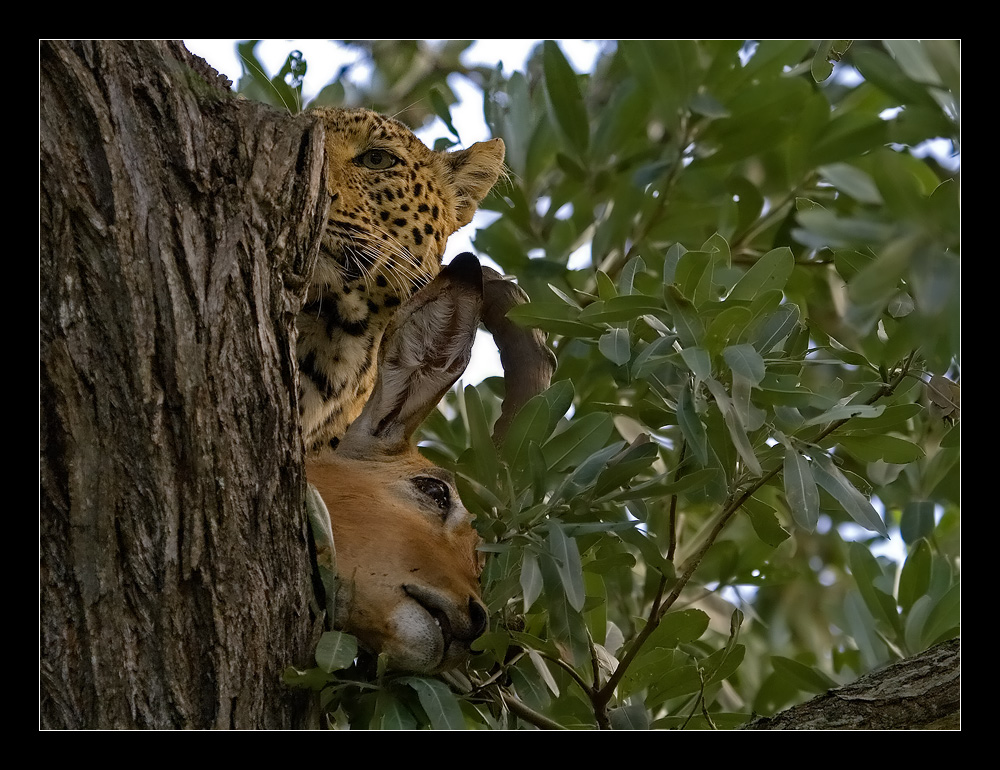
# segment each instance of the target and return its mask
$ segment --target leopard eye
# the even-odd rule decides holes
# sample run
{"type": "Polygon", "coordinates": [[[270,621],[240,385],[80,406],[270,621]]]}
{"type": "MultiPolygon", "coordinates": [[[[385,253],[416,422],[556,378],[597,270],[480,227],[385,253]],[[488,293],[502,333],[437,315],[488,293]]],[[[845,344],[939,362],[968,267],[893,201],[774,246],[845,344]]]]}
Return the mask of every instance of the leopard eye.
{"type": "Polygon", "coordinates": [[[378,149],[371,149],[356,158],[356,162],[369,169],[376,170],[384,170],[394,166],[400,161],[397,157],[387,151],[378,149]]]}
{"type": "Polygon", "coordinates": [[[415,488],[437,506],[441,511],[446,512],[451,509],[451,495],[449,486],[443,481],[437,478],[420,476],[413,478],[411,482],[415,488]]]}

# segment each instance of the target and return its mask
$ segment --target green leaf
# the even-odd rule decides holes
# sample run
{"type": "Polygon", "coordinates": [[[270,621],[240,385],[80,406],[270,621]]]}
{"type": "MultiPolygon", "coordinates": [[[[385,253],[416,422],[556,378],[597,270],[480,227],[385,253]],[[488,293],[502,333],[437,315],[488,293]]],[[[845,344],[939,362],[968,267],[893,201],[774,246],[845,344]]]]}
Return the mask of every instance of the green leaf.
{"type": "Polygon", "coordinates": [[[693,347],[701,344],[701,339],[704,333],[704,326],[696,310],[690,301],[681,294],[675,286],[669,285],[664,287],[664,301],[671,315],[681,342],[685,347],[693,347]]]}
{"type": "Polygon", "coordinates": [[[694,665],[683,665],[670,669],[653,683],[646,698],[646,704],[649,709],[655,709],[667,700],[698,692],[702,687],[702,678],[699,669],[694,665]]]}
{"type": "MultiPolygon", "coordinates": [[[[523,663],[509,669],[512,684],[518,697],[530,707],[539,711],[544,711],[549,707],[551,700],[545,684],[538,673],[529,669],[525,672],[523,663]]],[[[529,650],[529,656],[533,654],[537,657],[533,650],[529,650]]],[[[546,673],[550,679],[552,675],[546,671],[546,673]]],[[[534,662],[534,656],[529,659],[534,662]]]]}
{"type": "Polygon", "coordinates": [[[839,61],[850,47],[852,40],[823,40],[818,46],[810,67],[811,73],[815,82],[819,83],[829,78],[833,71],[834,64],[839,61]]]}
{"type": "Polygon", "coordinates": [[[429,90],[429,96],[432,108],[436,116],[442,120],[446,127],[456,140],[460,142],[460,137],[458,132],[453,125],[449,107],[444,98],[441,92],[436,86],[429,90]]]}
{"type": "Polygon", "coordinates": [[[499,467],[496,449],[492,439],[490,427],[487,421],[481,397],[478,390],[475,386],[469,385],[464,390],[464,402],[466,415],[469,425],[472,453],[477,471],[477,480],[485,484],[490,484],[497,476],[499,467]]]}
{"type": "Polygon", "coordinates": [[[622,365],[628,363],[631,357],[630,338],[628,330],[623,328],[611,328],[599,339],[599,349],[606,358],[617,365],[622,365]]]}
{"type": "Polygon", "coordinates": [[[907,557],[900,574],[898,593],[899,603],[904,612],[908,612],[919,598],[926,594],[930,585],[932,555],[929,543],[924,539],[920,539],[915,543],[907,557]]]}
{"type": "Polygon", "coordinates": [[[421,705],[427,714],[433,728],[437,730],[448,730],[465,729],[466,725],[458,699],[447,685],[437,680],[419,677],[403,677],[399,681],[416,691],[421,705]]]}
{"type": "Polygon", "coordinates": [[[852,302],[860,306],[874,304],[887,303],[890,298],[895,295],[905,275],[919,241],[917,235],[892,240],[882,248],[879,257],[851,278],[848,287],[848,295],[852,302]]]}
{"type": "Polygon", "coordinates": [[[391,692],[385,689],[380,689],[377,694],[373,723],[379,730],[411,730],[417,728],[417,720],[407,707],[391,692]]]}
{"type": "Polygon", "coordinates": [[[837,687],[837,683],[824,673],[815,667],[808,666],[792,659],[780,656],[771,656],[771,661],[775,671],[799,689],[809,693],[820,694],[837,687]]]}
{"type": "MultiPolygon", "coordinates": [[[[749,307],[742,305],[736,305],[724,309],[712,319],[704,336],[704,346],[712,356],[716,356],[733,340],[739,339],[753,320],[753,315],[749,307]]],[[[727,299],[727,304],[731,304],[727,299]]]]}
{"type": "Polygon", "coordinates": [[[720,649],[704,660],[704,667],[706,671],[710,671],[711,675],[706,680],[706,685],[714,684],[727,679],[735,673],[745,658],[746,650],[744,644],[736,644],[730,649],[720,649]]]}
{"type": "Polygon", "coordinates": [[[949,638],[959,628],[961,613],[960,609],[961,601],[961,595],[960,584],[955,584],[940,599],[935,602],[927,615],[927,619],[922,630],[922,639],[925,647],[949,638]]]}
{"type": "Polygon", "coordinates": [[[765,544],[775,547],[788,538],[790,534],[782,528],[777,518],[774,508],[752,497],[742,504],[743,510],[747,513],[756,534],[765,544]]]}
{"type": "Polygon", "coordinates": [[[708,628],[709,617],[703,610],[689,609],[667,613],[654,631],[649,636],[646,643],[649,649],[654,649],[659,647],[668,648],[673,648],[682,643],[692,642],[700,638],[708,628]]]}
{"type": "Polygon", "coordinates": [[[351,635],[337,631],[328,631],[323,633],[317,645],[315,656],[318,666],[327,672],[331,672],[349,667],[357,656],[358,652],[358,646],[356,638],[351,635]]]}
{"type": "Polygon", "coordinates": [[[902,635],[902,630],[895,599],[877,586],[882,580],[883,574],[876,559],[865,545],[859,542],[850,542],[848,546],[849,564],[859,590],[867,608],[876,619],[884,622],[888,628],[902,635]]]}
{"type": "Polygon", "coordinates": [[[781,247],[769,251],[757,260],[743,275],[729,293],[728,300],[750,301],[762,292],[770,290],[783,290],[794,267],[794,257],[789,247],[781,247]]]}
{"type": "Polygon", "coordinates": [[[636,256],[629,259],[622,269],[619,279],[619,293],[624,296],[633,295],[636,291],[634,284],[636,276],[641,275],[645,270],[645,264],[641,257],[636,256]]]}
{"type": "Polygon", "coordinates": [[[838,444],[842,446],[856,458],[864,462],[875,462],[880,460],[888,463],[899,464],[907,464],[924,456],[923,449],[910,441],[891,435],[873,435],[857,436],[843,435],[838,440],[838,444]]]}
{"type": "Polygon", "coordinates": [[[550,500],[552,504],[565,500],[571,500],[581,495],[585,490],[589,491],[595,481],[612,457],[619,453],[624,446],[624,442],[616,442],[595,452],[578,465],[576,469],[565,479],[553,493],[550,500]]]}
{"type": "Polygon", "coordinates": [[[877,206],[883,202],[878,187],[873,179],[864,171],[852,165],[845,163],[836,163],[824,166],[819,169],[824,178],[840,190],[860,202],[877,206]]]}
{"type": "Polygon", "coordinates": [[[658,116],[665,121],[668,130],[673,130],[688,107],[691,96],[695,93],[700,79],[697,73],[699,57],[696,43],[688,41],[648,40],[621,40],[618,44],[628,68],[652,99],[658,116]]]}
{"type": "Polygon", "coordinates": [[[903,404],[887,405],[880,414],[865,414],[863,420],[858,420],[846,426],[841,430],[850,430],[850,435],[859,436],[866,436],[874,433],[881,434],[890,429],[900,431],[905,433],[908,429],[906,423],[912,418],[924,411],[925,407],[918,403],[905,403],[903,404]]]}
{"type": "Polygon", "coordinates": [[[755,385],[759,384],[765,375],[765,362],[758,352],[750,344],[741,344],[727,347],[723,351],[723,357],[733,372],[746,378],[755,385]]]}
{"type": "Polygon", "coordinates": [[[553,119],[579,157],[585,156],[588,148],[590,123],[580,91],[578,77],[571,67],[557,44],[553,41],[548,40],[543,43],[543,65],[545,76],[545,90],[553,119]]]}
{"type": "Polygon", "coordinates": [[[863,527],[879,533],[884,537],[888,537],[887,529],[881,517],[868,500],[842,473],[825,453],[820,452],[814,457],[813,476],[818,484],[837,500],[852,519],[863,527]]]}
{"type": "Polygon", "coordinates": [[[900,532],[905,542],[909,544],[917,543],[923,538],[929,538],[933,532],[935,524],[935,504],[930,501],[911,501],[904,507],[900,522],[900,532]]]}
{"type": "Polygon", "coordinates": [[[520,585],[522,590],[524,606],[524,612],[528,612],[533,604],[541,594],[543,585],[541,572],[538,563],[538,559],[533,551],[526,549],[523,552],[520,574],[520,585]]]}
{"type": "Polygon", "coordinates": [[[612,416],[602,412],[593,412],[577,418],[569,423],[567,428],[551,437],[542,447],[548,469],[556,470],[564,470],[578,465],[605,444],[615,428],[612,416]]]}
{"type": "Polygon", "coordinates": [[[708,380],[712,373],[711,360],[706,350],[696,346],[691,347],[686,347],[681,350],[681,356],[685,363],[698,380],[708,380]]]}
{"type": "Polygon", "coordinates": [[[585,592],[581,560],[577,544],[574,538],[567,537],[562,527],[558,521],[550,521],[548,529],[548,538],[549,552],[553,558],[562,581],[563,588],[571,605],[577,612],[582,611],[586,597],[585,592]]]}
{"type": "Polygon", "coordinates": [[[562,656],[570,665],[582,667],[587,665],[589,657],[589,640],[585,622],[581,614],[572,606],[562,582],[562,577],[559,567],[551,556],[546,553],[540,555],[540,565],[543,577],[544,589],[544,606],[547,611],[548,625],[552,640],[556,643],[562,656]]]}
{"type": "Polygon", "coordinates": [[[690,383],[685,383],[678,398],[677,411],[678,422],[685,438],[695,457],[702,466],[708,465],[708,449],[707,432],[704,425],[695,410],[692,396],[690,383]]]}
{"type": "Polygon", "coordinates": [[[801,527],[810,532],[815,531],[819,513],[819,495],[814,477],[805,458],[789,447],[785,453],[783,472],[784,487],[787,501],[794,520],[801,527]]]}
{"type": "Polygon", "coordinates": [[[572,337],[591,338],[599,335],[600,327],[578,321],[580,310],[562,302],[533,302],[514,306],[507,314],[508,318],[523,326],[542,328],[547,331],[572,337]]]}
{"type": "Polygon", "coordinates": [[[607,323],[616,323],[626,321],[632,321],[646,314],[666,316],[663,304],[655,299],[641,294],[618,295],[605,301],[594,302],[579,313],[579,320],[588,324],[607,323]]]}
{"type": "Polygon", "coordinates": [[[329,674],[318,667],[305,670],[299,670],[292,666],[288,666],[282,673],[282,680],[286,685],[297,688],[308,689],[319,692],[329,685],[331,678],[329,674]]]}
{"type": "Polygon", "coordinates": [[[560,691],[559,686],[541,655],[534,649],[529,648],[528,651],[529,658],[549,692],[558,698],[560,691]]]}
{"type": "Polygon", "coordinates": [[[641,700],[637,702],[609,710],[609,717],[612,729],[619,730],[646,730],[650,728],[649,715],[645,705],[641,700]]]}
{"type": "Polygon", "coordinates": [[[542,444],[549,436],[560,419],[564,416],[571,405],[574,397],[574,390],[572,382],[568,380],[560,380],[542,393],[530,399],[521,409],[512,422],[504,442],[503,453],[505,459],[513,465],[523,463],[530,443],[542,444]]]}
{"type": "Polygon", "coordinates": [[[762,321],[756,330],[753,341],[753,346],[761,355],[765,355],[790,335],[799,322],[800,311],[797,305],[790,303],[786,303],[770,314],[762,321]]]}
{"type": "Polygon", "coordinates": [[[877,417],[883,413],[885,405],[845,404],[840,404],[806,421],[805,425],[821,425],[836,421],[854,418],[860,418],[877,417]]]}
{"type": "Polygon", "coordinates": [[[747,470],[755,476],[761,475],[762,471],[760,464],[749,438],[746,427],[732,401],[722,384],[713,378],[708,378],[705,382],[715,399],[722,414],[734,447],[746,466],[747,470]]]}

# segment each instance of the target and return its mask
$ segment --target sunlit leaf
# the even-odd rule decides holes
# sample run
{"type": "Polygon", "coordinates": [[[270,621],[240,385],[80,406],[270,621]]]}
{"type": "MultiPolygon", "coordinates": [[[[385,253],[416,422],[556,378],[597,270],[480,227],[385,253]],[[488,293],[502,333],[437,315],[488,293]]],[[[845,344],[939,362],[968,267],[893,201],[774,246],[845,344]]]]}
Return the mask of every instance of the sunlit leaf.
{"type": "Polygon", "coordinates": [[[815,480],[806,459],[789,447],[785,453],[783,475],[785,492],[792,515],[797,524],[808,531],[814,531],[819,515],[819,495],[815,480]]]}
{"type": "Polygon", "coordinates": [[[885,409],[885,405],[843,404],[832,408],[808,420],[806,425],[821,425],[840,420],[845,420],[853,418],[866,418],[880,416],[885,409]]]}
{"type": "Polygon", "coordinates": [[[611,328],[599,339],[599,349],[606,358],[617,365],[622,365],[628,362],[631,357],[630,340],[628,330],[623,328],[611,328]]]}
{"type": "Polygon", "coordinates": [[[755,261],[728,294],[728,300],[751,300],[761,292],[769,290],[783,290],[794,266],[794,258],[790,249],[782,247],[770,251],[755,261]]]}
{"type": "Polygon", "coordinates": [[[316,650],[316,662],[325,671],[330,672],[346,668],[352,664],[358,653],[358,645],[355,637],[338,631],[326,631],[321,637],[316,650]]]}
{"type": "Polygon", "coordinates": [[[820,452],[813,458],[814,462],[812,466],[813,476],[818,484],[837,500],[847,513],[859,524],[886,537],[888,533],[884,522],[870,502],[842,473],[825,453],[820,452]]]}
{"type": "Polygon", "coordinates": [[[542,577],[537,558],[533,552],[526,549],[523,553],[520,575],[520,585],[523,593],[524,611],[528,611],[542,592],[542,577]]]}
{"type": "Polygon", "coordinates": [[[723,357],[734,373],[742,375],[755,385],[761,382],[765,374],[765,364],[763,359],[753,346],[746,344],[729,346],[723,350],[723,357]]]}

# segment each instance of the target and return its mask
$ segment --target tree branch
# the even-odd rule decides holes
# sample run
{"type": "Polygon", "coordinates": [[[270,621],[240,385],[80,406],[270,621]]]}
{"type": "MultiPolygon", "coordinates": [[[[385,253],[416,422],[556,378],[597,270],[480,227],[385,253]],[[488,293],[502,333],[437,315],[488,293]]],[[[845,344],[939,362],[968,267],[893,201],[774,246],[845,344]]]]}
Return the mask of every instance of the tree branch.
{"type": "Polygon", "coordinates": [[[753,730],[803,729],[857,729],[880,730],[907,729],[959,729],[961,725],[960,656],[960,639],[954,639],[935,646],[916,656],[868,673],[849,685],[834,690],[771,717],[758,717],[742,728],[753,730]]]}

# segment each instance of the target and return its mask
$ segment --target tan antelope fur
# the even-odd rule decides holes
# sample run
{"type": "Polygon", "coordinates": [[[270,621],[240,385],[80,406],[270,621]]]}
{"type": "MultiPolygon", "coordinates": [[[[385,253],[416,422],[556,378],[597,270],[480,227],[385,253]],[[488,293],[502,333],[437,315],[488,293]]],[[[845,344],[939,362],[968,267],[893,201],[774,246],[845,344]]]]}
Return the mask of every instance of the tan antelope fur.
{"type": "Polygon", "coordinates": [[[479,537],[457,494],[451,474],[427,461],[416,449],[411,438],[419,425],[466,368],[483,304],[483,272],[473,255],[461,255],[401,307],[383,337],[374,389],[360,416],[348,428],[334,453],[307,463],[307,476],[329,511],[339,584],[335,625],[356,636],[367,649],[385,655],[391,668],[433,674],[452,668],[467,658],[470,643],[486,629],[489,615],[480,598],[479,578],[482,568],[479,537]]]}

